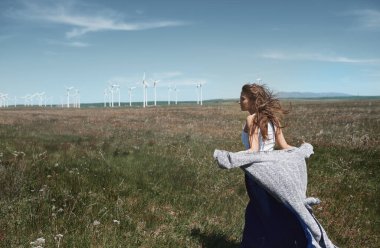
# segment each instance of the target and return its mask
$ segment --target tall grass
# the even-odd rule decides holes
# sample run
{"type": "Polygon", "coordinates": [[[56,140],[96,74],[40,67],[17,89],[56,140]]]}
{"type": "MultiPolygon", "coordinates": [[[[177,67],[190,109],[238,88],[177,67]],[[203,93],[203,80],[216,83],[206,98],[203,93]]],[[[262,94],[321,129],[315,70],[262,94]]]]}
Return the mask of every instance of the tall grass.
{"type": "MultiPolygon", "coordinates": [[[[240,140],[240,132],[245,116],[235,104],[205,106],[201,108],[194,106],[163,107],[142,109],[138,108],[108,109],[1,109],[0,115],[0,246],[5,247],[33,247],[30,243],[41,237],[45,238],[45,247],[238,247],[242,232],[244,211],[247,200],[242,172],[238,170],[224,171],[217,169],[212,159],[212,153],[215,148],[237,151],[243,149],[240,140]]],[[[322,199],[321,205],[315,207],[315,213],[335,243],[343,247],[379,247],[380,220],[379,193],[380,175],[379,151],[380,129],[380,101],[356,101],[297,101],[292,104],[292,111],[285,121],[288,127],[284,131],[289,142],[296,145],[304,140],[314,145],[315,153],[308,162],[309,182],[308,194],[322,199]]]]}

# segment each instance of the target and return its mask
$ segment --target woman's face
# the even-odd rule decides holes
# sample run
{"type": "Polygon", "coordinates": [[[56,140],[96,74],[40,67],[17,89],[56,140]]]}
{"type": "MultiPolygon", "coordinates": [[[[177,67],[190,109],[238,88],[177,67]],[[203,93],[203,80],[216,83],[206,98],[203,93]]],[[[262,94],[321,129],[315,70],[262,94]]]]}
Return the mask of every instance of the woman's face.
{"type": "Polygon", "coordinates": [[[239,100],[240,106],[242,111],[248,111],[250,106],[250,100],[247,95],[242,92],[240,96],[240,102],[239,100]]]}

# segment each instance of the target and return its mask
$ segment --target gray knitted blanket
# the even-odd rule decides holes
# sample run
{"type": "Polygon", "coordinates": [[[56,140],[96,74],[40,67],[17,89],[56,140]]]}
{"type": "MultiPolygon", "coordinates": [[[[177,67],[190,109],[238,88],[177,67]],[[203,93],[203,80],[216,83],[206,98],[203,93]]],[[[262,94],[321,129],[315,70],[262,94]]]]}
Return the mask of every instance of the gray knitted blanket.
{"type": "Polygon", "coordinates": [[[307,171],[305,159],[310,157],[313,152],[313,148],[311,144],[305,143],[298,148],[294,147],[289,149],[264,152],[252,152],[248,151],[234,152],[219,150],[214,150],[214,158],[221,169],[228,169],[241,167],[248,172],[251,177],[269,193],[275,198],[295,213],[301,223],[306,230],[306,234],[309,241],[309,247],[321,247],[332,248],[336,247],[330,240],[325,231],[313,214],[311,206],[320,203],[319,199],[310,197],[306,198],[307,182],[307,171]]]}

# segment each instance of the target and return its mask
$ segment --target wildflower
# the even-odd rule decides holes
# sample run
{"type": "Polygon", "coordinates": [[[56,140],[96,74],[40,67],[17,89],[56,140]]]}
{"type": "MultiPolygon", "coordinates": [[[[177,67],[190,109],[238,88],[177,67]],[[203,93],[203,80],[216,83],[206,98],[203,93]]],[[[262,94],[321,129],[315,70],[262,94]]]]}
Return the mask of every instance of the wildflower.
{"type": "Polygon", "coordinates": [[[57,236],[56,234],[54,238],[57,243],[57,247],[59,248],[60,246],[61,238],[62,240],[63,236],[62,234],[57,234],[57,236]]]}
{"type": "Polygon", "coordinates": [[[96,226],[100,225],[100,222],[97,220],[96,219],[93,223],[94,226],[96,226]]]}
{"type": "Polygon", "coordinates": [[[57,163],[56,162],[54,166],[57,167],[60,165],[57,163]]]}
{"type": "Polygon", "coordinates": [[[43,245],[45,245],[45,239],[41,237],[42,238],[38,238],[34,241],[29,243],[31,244],[30,245],[34,246],[32,247],[35,248],[43,248],[43,245]]]}
{"type": "Polygon", "coordinates": [[[113,224],[114,223],[118,225],[120,224],[120,221],[118,220],[113,220],[113,224]]]}
{"type": "Polygon", "coordinates": [[[59,239],[63,238],[63,235],[61,234],[57,234],[55,237],[55,239],[59,239]]]}
{"type": "Polygon", "coordinates": [[[60,212],[58,213],[65,211],[61,208],[59,208],[57,212],[60,212]]]}

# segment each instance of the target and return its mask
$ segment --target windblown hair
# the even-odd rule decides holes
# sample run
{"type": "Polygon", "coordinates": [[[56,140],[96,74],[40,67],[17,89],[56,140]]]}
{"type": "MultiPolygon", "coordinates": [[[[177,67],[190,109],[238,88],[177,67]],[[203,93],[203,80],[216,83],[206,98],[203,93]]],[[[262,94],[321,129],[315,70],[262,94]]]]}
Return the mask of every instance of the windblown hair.
{"type": "Polygon", "coordinates": [[[288,114],[290,111],[283,109],[278,98],[276,98],[272,91],[271,91],[264,85],[254,84],[245,84],[242,88],[242,93],[246,95],[250,100],[251,104],[250,109],[254,114],[253,124],[249,134],[251,134],[255,131],[257,127],[259,128],[262,136],[264,140],[268,138],[268,122],[272,122],[275,127],[280,128],[284,127],[280,125],[280,121],[284,114],[288,114]]]}

